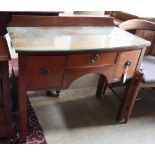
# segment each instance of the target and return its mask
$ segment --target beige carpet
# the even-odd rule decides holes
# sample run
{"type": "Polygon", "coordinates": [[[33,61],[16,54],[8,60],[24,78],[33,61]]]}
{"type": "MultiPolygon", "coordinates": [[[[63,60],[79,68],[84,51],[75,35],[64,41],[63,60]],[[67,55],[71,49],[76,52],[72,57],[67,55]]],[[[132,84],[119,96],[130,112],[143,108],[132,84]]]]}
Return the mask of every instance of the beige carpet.
{"type": "Polygon", "coordinates": [[[46,97],[45,92],[33,92],[29,93],[29,97],[43,130],[48,143],[86,143],[97,143],[95,144],[102,143],[155,143],[155,90],[149,89],[145,90],[140,93],[141,100],[137,101],[133,114],[128,123],[129,124],[118,124],[115,120],[119,105],[120,104],[116,97],[112,95],[108,95],[103,97],[99,100],[94,95],[96,90],[93,88],[84,88],[80,89],[70,89],[62,91],[59,98],[52,98],[46,97]]]}

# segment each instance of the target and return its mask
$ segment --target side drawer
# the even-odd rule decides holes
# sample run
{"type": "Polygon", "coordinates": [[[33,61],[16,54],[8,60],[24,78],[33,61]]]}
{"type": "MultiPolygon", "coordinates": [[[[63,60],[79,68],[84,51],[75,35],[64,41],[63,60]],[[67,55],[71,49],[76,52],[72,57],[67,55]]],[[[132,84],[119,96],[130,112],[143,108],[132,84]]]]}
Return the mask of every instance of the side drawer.
{"type": "Polygon", "coordinates": [[[52,87],[53,88],[57,88],[61,87],[62,83],[63,76],[65,63],[65,56],[29,56],[27,59],[27,77],[28,87],[31,88],[48,88],[52,87]]]}
{"type": "Polygon", "coordinates": [[[70,55],[68,57],[68,61],[67,68],[73,68],[88,67],[96,67],[101,66],[114,64],[116,59],[117,53],[115,52],[111,52],[113,53],[102,53],[96,54],[98,53],[94,54],[86,54],[70,55]]]}
{"type": "Polygon", "coordinates": [[[127,61],[131,61],[131,65],[129,67],[127,74],[127,78],[129,78],[133,76],[135,72],[140,55],[141,51],[142,50],[132,50],[134,51],[130,51],[122,52],[120,55],[120,59],[119,57],[118,63],[115,74],[115,80],[120,80],[120,79],[122,76],[124,70],[125,64],[127,61]]]}

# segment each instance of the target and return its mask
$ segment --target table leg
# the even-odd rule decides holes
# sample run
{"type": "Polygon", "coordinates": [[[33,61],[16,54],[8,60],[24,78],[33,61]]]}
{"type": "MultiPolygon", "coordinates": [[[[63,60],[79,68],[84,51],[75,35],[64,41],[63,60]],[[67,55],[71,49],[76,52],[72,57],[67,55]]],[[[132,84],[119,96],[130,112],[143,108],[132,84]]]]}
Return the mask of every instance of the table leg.
{"type": "Polygon", "coordinates": [[[140,88],[140,84],[141,84],[143,78],[143,74],[139,72],[131,79],[130,80],[128,84],[127,84],[125,92],[123,97],[122,104],[120,106],[119,111],[117,116],[117,120],[119,121],[123,121],[123,119],[125,119],[125,123],[127,123],[132,111],[133,107],[135,103],[136,98],[138,94],[140,88]]]}
{"type": "Polygon", "coordinates": [[[130,94],[133,86],[134,82],[135,79],[133,77],[131,80],[130,78],[130,82],[129,80],[127,84],[126,83],[126,87],[123,97],[122,102],[119,108],[119,110],[117,116],[117,121],[122,122],[120,121],[124,121],[123,120],[125,113],[128,103],[130,94]]]}
{"type": "Polygon", "coordinates": [[[26,96],[26,92],[22,85],[19,83],[19,109],[20,123],[19,121],[20,125],[20,139],[23,143],[24,142],[26,141],[27,131],[27,109],[26,96]]]}
{"type": "Polygon", "coordinates": [[[20,56],[22,57],[19,56],[19,113],[20,119],[19,117],[20,121],[19,119],[20,133],[20,138],[21,142],[25,142],[24,143],[26,142],[27,130],[27,103],[26,88],[26,77],[25,79],[26,75],[25,75],[26,73],[25,68],[26,64],[25,66],[26,57],[24,60],[24,57],[20,56]]]}
{"type": "Polygon", "coordinates": [[[143,78],[143,74],[142,73],[138,73],[137,78],[136,76],[135,86],[133,94],[131,98],[131,100],[127,108],[127,111],[125,117],[125,123],[127,123],[132,111],[135,104],[136,99],[141,85],[143,78]]]}
{"type": "Polygon", "coordinates": [[[96,97],[100,98],[102,94],[104,94],[106,90],[107,86],[107,81],[103,75],[100,75],[99,81],[98,84],[96,93],[96,97]]]}

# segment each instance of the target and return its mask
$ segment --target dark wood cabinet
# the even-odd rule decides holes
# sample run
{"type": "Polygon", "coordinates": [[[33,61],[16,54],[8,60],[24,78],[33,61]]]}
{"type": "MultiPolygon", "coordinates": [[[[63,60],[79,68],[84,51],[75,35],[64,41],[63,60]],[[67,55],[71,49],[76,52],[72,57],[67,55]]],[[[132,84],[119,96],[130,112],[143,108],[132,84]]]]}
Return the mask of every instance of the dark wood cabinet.
{"type": "Polygon", "coordinates": [[[14,125],[11,111],[12,106],[11,105],[10,89],[9,72],[9,67],[8,63],[10,58],[9,55],[8,49],[5,38],[4,37],[0,37],[0,43],[1,47],[0,50],[0,138],[11,137],[15,136],[15,123],[14,125]]]}

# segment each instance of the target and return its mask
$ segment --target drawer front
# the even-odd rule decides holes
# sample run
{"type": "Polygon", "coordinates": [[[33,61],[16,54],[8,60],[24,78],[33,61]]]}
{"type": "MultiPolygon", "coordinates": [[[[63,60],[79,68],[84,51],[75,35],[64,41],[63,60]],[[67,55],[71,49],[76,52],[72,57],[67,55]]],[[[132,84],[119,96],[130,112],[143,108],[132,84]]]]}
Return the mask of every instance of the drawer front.
{"type": "Polygon", "coordinates": [[[79,78],[84,76],[85,75],[94,73],[97,74],[102,74],[106,77],[108,81],[106,82],[111,83],[112,83],[113,79],[113,75],[115,67],[114,65],[107,65],[102,67],[98,67],[82,68],[66,69],[64,75],[63,87],[64,89],[68,88],[73,81],[79,78]]]}
{"type": "Polygon", "coordinates": [[[89,54],[73,55],[69,55],[68,57],[68,61],[67,68],[72,68],[87,67],[91,67],[95,66],[94,67],[114,64],[116,59],[116,56],[117,54],[113,52],[114,53],[105,53],[93,54],[89,54]]]}
{"type": "Polygon", "coordinates": [[[28,87],[31,88],[48,88],[52,87],[53,88],[57,88],[61,87],[65,63],[65,57],[63,56],[29,56],[27,59],[27,77],[28,87]]]}
{"type": "Polygon", "coordinates": [[[135,51],[130,51],[122,52],[120,55],[120,57],[118,61],[119,61],[117,67],[115,77],[116,80],[120,80],[120,78],[121,78],[125,68],[124,69],[125,64],[127,61],[131,61],[131,65],[129,67],[127,74],[127,78],[129,78],[133,76],[135,72],[135,70],[137,66],[138,61],[140,56],[141,50],[133,50],[135,51]]]}

